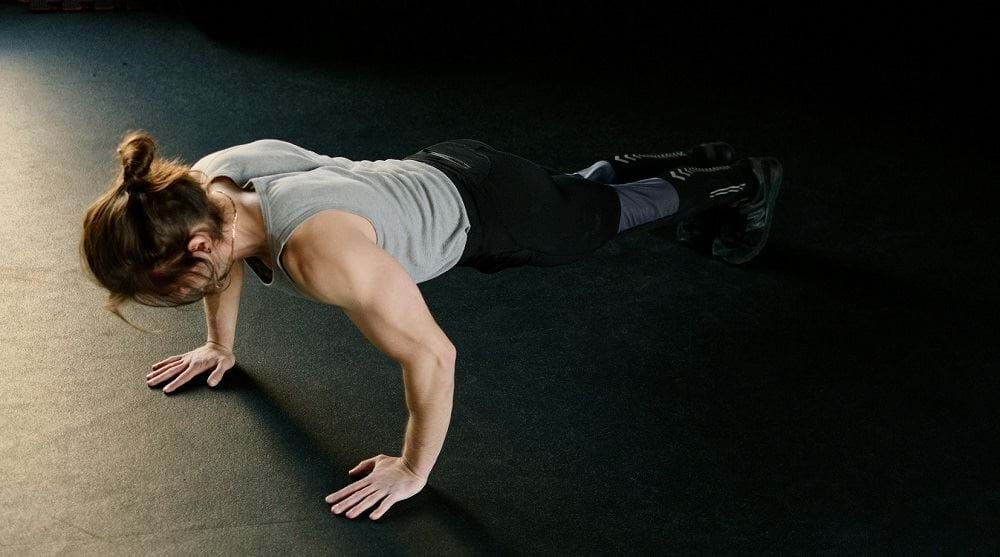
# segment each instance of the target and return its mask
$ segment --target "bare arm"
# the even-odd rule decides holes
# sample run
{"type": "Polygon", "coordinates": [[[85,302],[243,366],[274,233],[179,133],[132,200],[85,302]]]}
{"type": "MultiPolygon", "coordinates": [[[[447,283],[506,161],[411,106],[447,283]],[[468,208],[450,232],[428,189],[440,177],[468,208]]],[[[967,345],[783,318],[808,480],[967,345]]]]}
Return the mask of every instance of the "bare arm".
{"type": "Polygon", "coordinates": [[[212,370],[207,382],[211,386],[217,385],[226,371],[236,363],[233,351],[238,310],[244,274],[242,261],[232,266],[230,283],[226,289],[220,292],[207,294],[203,297],[207,327],[207,342],[202,346],[183,354],[172,356],[153,365],[153,370],[146,375],[147,384],[152,387],[173,379],[164,389],[164,393],[171,393],[194,377],[206,371],[212,370]]]}
{"type": "Polygon", "coordinates": [[[417,286],[403,267],[393,258],[358,231],[345,226],[334,219],[324,219],[320,218],[287,244],[285,266],[291,276],[307,294],[319,301],[339,306],[375,346],[401,365],[409,418],[401,457],[414,473],[426,479],[439,455],[449,425],[452,406],[456,352],[453,345],[432,317],[417,286]]]}
{"type": "Polygon", "coordinates": [[[206,317],[207,341],[217,343],[232,351],[234,346],[240,298],[244,279],[244,269],[242,260],[234,262],[230,272],[231,280],[227,288],[221,292],[206,294],[203,299],[206,317]]]}

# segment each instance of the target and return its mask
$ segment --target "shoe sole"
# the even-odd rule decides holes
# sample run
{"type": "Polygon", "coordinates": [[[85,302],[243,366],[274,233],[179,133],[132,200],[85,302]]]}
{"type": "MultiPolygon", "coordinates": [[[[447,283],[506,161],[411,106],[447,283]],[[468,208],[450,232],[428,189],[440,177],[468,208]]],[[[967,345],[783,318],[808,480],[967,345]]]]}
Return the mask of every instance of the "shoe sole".
{"type": "MultiPolygon", "coordinates": [[[[724,255],[723,251],[726,247],[720,238],[715,238],[712,245],[712,253],[730,264],[743,264],[757,256],[766,244],[773,219],[774,208],[779,194],[783,179],[783,166],[777,158],[771,157],[751,158],[753,171],[758,178],[764,191],[763,207],[765,207],[765,213],[762,236],[755,247],[745,254],[733,255],[734,254],[724,255]]],[[[752,213],[760,208],[755,207],[751,209],[742,208],[740,212],[752,213]]]]}

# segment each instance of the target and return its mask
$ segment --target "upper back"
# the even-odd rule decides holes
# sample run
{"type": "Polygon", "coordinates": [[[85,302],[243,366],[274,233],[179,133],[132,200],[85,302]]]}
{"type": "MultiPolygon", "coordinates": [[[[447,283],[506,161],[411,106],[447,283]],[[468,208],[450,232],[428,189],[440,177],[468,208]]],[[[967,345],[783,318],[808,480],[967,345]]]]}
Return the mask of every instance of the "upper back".
{"type": "Polygon", "coordinates": [[[320,213],[359,233],[397,260],[417,283],[430,279],[452,267],[461,258],[470,224],[460,193],[445,174],[433,166],[414,160],[385,159],[353,161],[344,157],[324,156],[283,141],[266,139],[228,148],[204,157],[193,167],[213,177],[227,176],[243,189],[258,192],[272,260],[269,270],[258,260],[247,258],[246,263],[264,284],[297,296],[305,297],[284,268],[283,250],[296,231],[320,213]]]}
{"type": "Polygon", "coordinates": [[[233,180],[237,186],[242,187],[250,178],[311,170],[326,164],[335,164],[342,163],[338,158],[322,155],[288,142],[276,139],[260,139],[248,143],[236,145],[208,154],[197,161],[191,168],[205,173],[212,177],[223,175],[233,180]]]}

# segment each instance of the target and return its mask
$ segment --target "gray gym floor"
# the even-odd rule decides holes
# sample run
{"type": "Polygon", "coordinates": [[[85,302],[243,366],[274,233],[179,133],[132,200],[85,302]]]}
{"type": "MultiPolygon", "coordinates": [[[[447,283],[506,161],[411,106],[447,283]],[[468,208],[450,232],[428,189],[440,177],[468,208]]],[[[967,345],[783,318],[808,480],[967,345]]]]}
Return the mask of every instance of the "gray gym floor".
{"type": "MultiPolygon", "coordinates": [[[[997,553],[997,377],[994,225],[998,198],[988,145],[946,126],[979,122],[974,96],[945,110],[893,102],[893,83],[869,65],[865,83],[872,103],[832,70],[774,81],[775,68],[699,66],[690,36],[664,50],[683,51],[687,65],[553,59],[533,66],[434,56],[433,49],[400,50],[393,63],[337,63],[337,52],[274,54],[261,24],[239,28],[263,38],[256,46],[211,36],[175,10],[31,15],[22,4],[0,2],[0,357],[0,553],[14,555],[468,554],[997,553]],[[399,158],[437,141],[468,136],[553,167],[573,171],[615,153],[668,151],[711,140],[728,140],[742,156],[777,156],[785,163],[785,184],[767,248],[754,263],[739,269],[675,243],[670,227],[621,237],[581,262],[550,268],[521,267],[490,275],[459,267],[419,287],[436,320],[458,349],[457,383],[449,435],[425,490],[393,507],[380,521],[332,515],[322,498],[351,482],[346,471],[370,455],[399,453],[407,418],[400,367],[376,350],[338,309],[270,292],[249,273],[240,308],[235,367],[215,390],[200,377],[170,397],[142,380],[152,363],[201,345],[206,333],[201,305],[171,311],[132,306],[128,318],[161,334],[143,335],[100,308],[106,293],[83,278],[77,253],[83,210],[111,183],[117,170],[114,150],[123,131],[135,127],[154,134],[163,155],[192,163],[207,152],[261,138],[280,138],[319,152],[356,159],[399,158]]],[[[892,75],[934,86],[929,76],[905,71],[892,75]]],[[[628,40],[621,30],[600,37],[628,40]]]]}

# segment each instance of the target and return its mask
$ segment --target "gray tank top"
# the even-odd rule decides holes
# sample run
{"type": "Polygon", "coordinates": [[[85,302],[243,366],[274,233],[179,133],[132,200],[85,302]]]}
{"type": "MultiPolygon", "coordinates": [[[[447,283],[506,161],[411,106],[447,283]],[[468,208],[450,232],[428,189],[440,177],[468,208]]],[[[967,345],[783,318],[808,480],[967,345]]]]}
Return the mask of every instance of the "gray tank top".
{"type": "Polygon", "coordinates": [[[376,232],[378,246],[395,258],[407,271],[415,283],[424,282],[445,272],[458,262],[466,244],[470,223],[461,195],[450,179],[437,168],[419,161],[394,159],[352,161],[346,158],[321,155],[290,143],[274,139],[263,139],[210,153],[191,167],[206,174],[209,180],[225,175],[245,189],[256,191],[259,195],[270,254],[274,265],[273,273],[258,257],[245,258],[245,263],[266,287],[274,287],[293,296],[310,299],[290,278],[280,263],[281,252],[292,232],[307,218],[325,209],[338,209],[362,216],[371,222],[376,232]]]}

